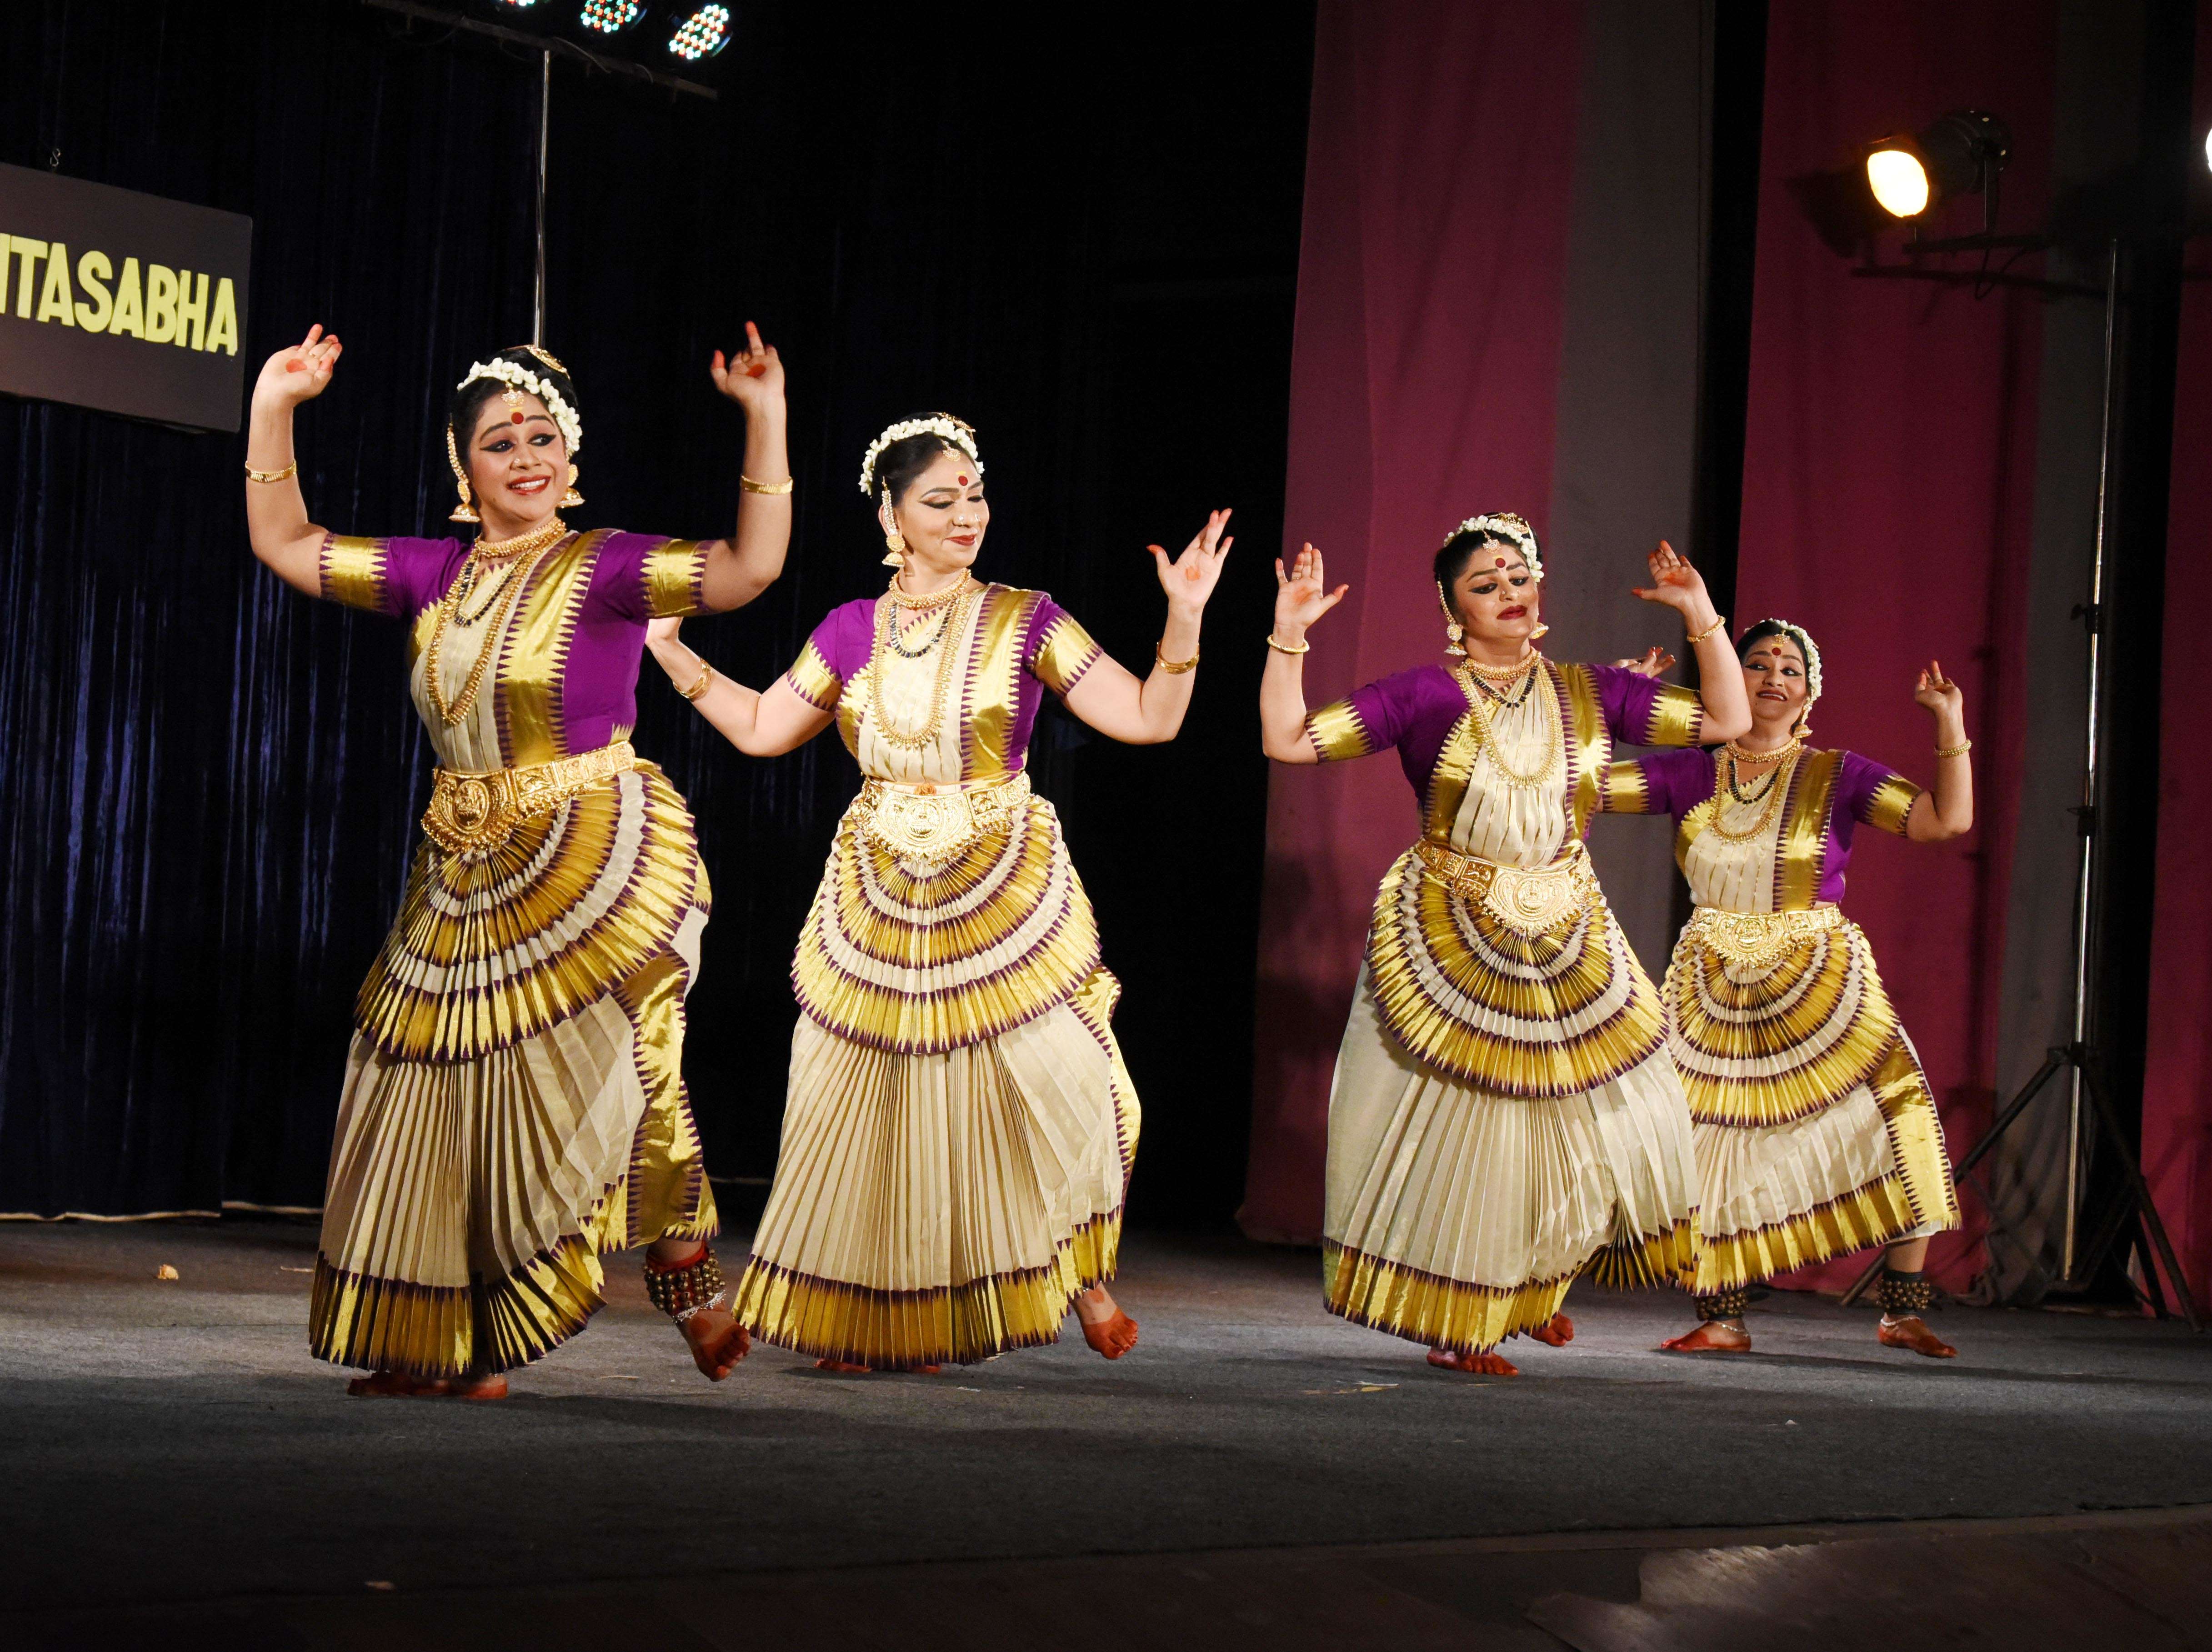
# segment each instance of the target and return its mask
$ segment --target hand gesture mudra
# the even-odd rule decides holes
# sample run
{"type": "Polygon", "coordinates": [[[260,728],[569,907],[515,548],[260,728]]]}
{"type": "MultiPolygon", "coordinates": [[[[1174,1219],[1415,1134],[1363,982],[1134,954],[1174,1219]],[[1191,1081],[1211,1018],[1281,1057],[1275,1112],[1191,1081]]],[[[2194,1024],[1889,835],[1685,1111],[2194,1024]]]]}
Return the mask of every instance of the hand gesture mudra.
{"type": "Polygon", "coordinates": [[[1963,694],[1958,684],[1945,676],[1938,660],[1931,660],[1929,665],[1919,671],[1913,696],[1917,703],[1927,709],[1941,721],[1947,718],[1963,719],[1963,694]]]}
{"type": "Polygon", "coordinates": [[[1201,610],[1218,584],[1223,564],[1234,540],[1223,535],[1231,511],[1222,509],[1211,512],[1206,526],[1191,540],[1181,555],[1170,560],[1162,545],[1153,544],[1147,547],[1155,562],[1158,574],[1171,609],[1194,613],[1201,610]]]}
{"type": "Polygon", "coordinates": [[[1617,659],[1612,663],[1616,667],[1627,669],[1647,677],[1657,678],[1678,663],[1675,656],[1661,646],[1655,645],[1639,658],[1617,659]]]}
{"type": "Polygon", "coordinates": [[[1280,640],[1294,641],[1348,593],[1348,584],[1338,586],[1333,592],[1327,589],[1322,554],[1315,547],[1306,543],[1287,572],[1281,558],[1275,559],[1278,590],[1274,612],[1274,635],[1280,640]]]}
{"type": "Polygon", "coordinates": [[[313,325],[301,343],[277,351],[264,362],[255,385],[254,399],[258,404],[292,406],[319,396],[329,383],[343,346],[335,335],[325,336],[319,323],[313,325]]]}
{"type": "Polygon", "coordinates": [[[718,392],[743,406],[749,416],[783,399],[785,386],[785,372],[775,348],[764,343],[753,321],[745,322],[746,348],[726,358],[722,351],[714,351],[709,371],[718,392]]]}
{"type": "Polygon", "coordinates": [[[680,616],[657,617],[648,622],[646,629],[647,646],[677,641],[681,623],[680,616]]]}
{"type": "Polygon", "coordinates": [[[1652,583],[1648,587],[1631,587],[1638,598],[1675,609],[1687,619],[1710,605],[1703,578],[1687,560],[1663,539],[1647,559],[1652,583]]]}

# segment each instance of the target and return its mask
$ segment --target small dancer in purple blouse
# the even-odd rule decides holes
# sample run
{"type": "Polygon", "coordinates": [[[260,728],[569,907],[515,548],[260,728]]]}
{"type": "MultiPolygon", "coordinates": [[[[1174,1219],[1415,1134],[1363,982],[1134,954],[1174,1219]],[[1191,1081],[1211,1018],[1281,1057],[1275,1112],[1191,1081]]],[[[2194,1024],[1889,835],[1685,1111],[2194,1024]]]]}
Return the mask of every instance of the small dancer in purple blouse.
{"type": "Polygon", "coordinates": [[[1804,628],[1771,618],[1748,629],[1738,647],[1754,726],[1715,750],[1662,752],[1615,764],[1604,790],[1609,811],[1669,816],[1677,823],[1676,856],[1696,903],[1664,982],[1669,1048],[1690,1100],[1701,1187],[1701,1243],[1688,1287],[1696,1297],[1699,1326],[1662,1345],[1680,1352],[1742,1353],[1753,1345],[1743,1319],[1749,1288],[1779,1273],[1877,1245],[1885,1248],[1879,1341],[1934,1358],[1954,1355],[1922,1317],[1934,1294],[1923,1272],[1930,1235],[1959,1225],[1960,1214],[1934,1097],[1861,932],[1839,910],[1856,827],[1869,826],[1921,842],[1945,841],[1972,829],[1972,790],[1961,691],[1935,661],[1919,673],[1913,696],[1935,721],[1936,769],[1933,794],[1858,753],[1809,747],[1811,708],[1823,689],[1821,653],[1804,628]]]}
{"type": "Polygon", "coordinates": [[[247,518],[255,556],[295,589],[406,623],[409,683],[439,762],[422,844],[394,926],[361,993],[333,1150],[309,1323],[316,1357],[372,1371],[349,1384],[356,1395],[499,1399],[509,1371],[567,1340],[601,1304],[602,1253],[645,1246],[647,1293],[676,1321],[701,1372],[719,1382],[747,1351],[748,1335],[729,1309],[708,1241],[718,1224],[682,1076],[684,1008],[709,907],[708,884],[684,799],[629,744],[647,624],[657,616],[735,609],[756,598],[781,572],[792,521],[782,365],[749,322],[747,349],[712,362],[714,382],[747,416],[741,499],[734,537],[705,543],[566,526],[557,511],[575,506],[582,428],[575,387],[560,361],[532,344],[473,362],[453,392],[444,436],[459,497],[453,520],[482,525],[475,540],[337,536],[308,519],[292,452],[294,410],[327,387],[343,347],[319,327],[265,363],[255,388],[247,463],[247,518]]]}
{"type": "Polygon", "coordinates": [[[1428,1346],[1430,1364],[1461,1372],[1515,1376],[1497,1345],[1522,1333],[1557,1346],[1574,1333],[1561,1302],[1586,1268],[1613,1284],[1678,1284],[1693,1262],[1697,1191],[1687,1106],[1666,1051],[1661,1004],[1607,908],[1583,845],[1589,820],[1598,810],[1614,743],[1684,746],[1744,731],[1750,720],[1719,617],[1696,570],[1663,543],[1650,559],[1651,585],[1636,594],[1680,612],[1709,685],[1702,696],[1613,665],[1554,664],[1537,651],[1543,566],[1534,530],[1516,514],[1471,517],[1449,534],[1434,562],[1447,659],[1395,674],[1308,714],[1301,677],[1307,632],[1346,592],[1326,588],[1322,554],[1308,544],[1280,582],[1261,705],[1264,750],[1287,765],[1355,758],[1395,748],[1420,807],[1420,838],[1384,876],[1331,1090],[1323,1256],[1328,1310],[1428,1346]]]}
{"type": "Polygon", "coordinates": [[[1216,511],[1178,558],[1152,547],[1168,611],[1152,670],[1141,680],[1107,657],[1073,617],[1043,592],[977,581],[970,573],[991,519],[973,429],[948,415],[933,413],[890,426],[869,448],[860,474],[896,572],[887,592],[833,609],[783,677],[758,692],[718,675],[678,640],[673,618],[655,624],[651,647],[678,688],[739,750],[760,756],[790,751],[834,724],[863,773],[800,937],[792,974],[799,1002],[778,1168],[736,1306],[753,1333],[838,1370],[933,1370],[1055,1339],[1072,1305],[1090,1346],[1109,1360],[1133,1347],[1139,1329],[1109,1295],[1139,1112],[1109,1021],[1120,988],[1101,960],[1097,925],[1048,802],[1030,793],[1025,757],[1045,691],[1101,733],[1136,744],[1173,739],[1192,697],[1202,613],[1228,551],[1227,511],[1216,511]]]}

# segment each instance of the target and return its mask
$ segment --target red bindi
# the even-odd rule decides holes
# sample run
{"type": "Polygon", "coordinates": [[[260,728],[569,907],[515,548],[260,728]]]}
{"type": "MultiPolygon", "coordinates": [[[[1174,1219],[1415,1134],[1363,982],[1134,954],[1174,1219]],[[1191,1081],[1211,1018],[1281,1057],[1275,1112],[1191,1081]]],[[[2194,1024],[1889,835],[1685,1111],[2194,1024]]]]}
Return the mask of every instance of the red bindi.
{"type": "Polygon", "coordinates": [[[519,410],[511,413],[510,418],[513,424],[520,425],[525,422],[525,415],[519,410]]]}
{"type": "Polygon", "coordinates": [[[964,487],[969,484],[969,479],[964,473],[960,473],[957,478],[958,485],[964,487]]]}
{"type": "Polygon", "coordinates": [[[1503,568],[1507,566],[1506,560],[1501,556],[1495,559],[1494,566],[1498,568],[1503,568]]]}

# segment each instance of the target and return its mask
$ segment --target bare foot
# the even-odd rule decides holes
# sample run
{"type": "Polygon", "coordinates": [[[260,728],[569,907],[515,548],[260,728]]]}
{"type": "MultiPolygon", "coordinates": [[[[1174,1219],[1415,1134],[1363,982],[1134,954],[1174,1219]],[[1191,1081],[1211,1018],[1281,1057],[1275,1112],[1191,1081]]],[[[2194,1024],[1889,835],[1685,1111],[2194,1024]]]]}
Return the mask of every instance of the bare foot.
{"type": "Polygon", "coordinates": [[[1667,1340],[1659,1345],[1660,1351],[1693,1353],[1744,1353],[1752,1351],[1752,1339],[1747,1330],[1716,1321],[1701,1322],[1692,1332],[1667,1340]]]}
{"type": "Polygon", "coordinates": [[[1074,1303],[1084,1337],[1090,1346],[1107,1360],[1118,1359],[1138,1343],[1139,1324],[1122,1312],[1103,1285],[1079,1294],[1074,1303]]]}
{"type": "Polygon", "coordinates": [[[1877,1339],[1882,1345],[1908,1350],[1929,1357],[1952,1358],[1956,1357],[1955,1348],[1942,1340],[1918,1315],[1910,1315],[1893,1321],[1886,1315],[1877,1326],[1877,1339]]]}
{"type": "Polygon", "coordinates": [[[678,1327],[690,1349],[696,1368],[711,1381],[721,1382],[750,1351],[750,1333],[727,1309],[701,1308],[678,1327]]]}
{"type": "Polygon", "coordinates": [[[1534,1339],[1554,1346],[1562,1346],[1574,1339],[1575,1329],[1571,1320],[1564,1311],[1555,1314],[1547,1323],[1526,1333],[1534,1339]]]}
{"type": "Polygon", "coordinates": [[[449,1398],[468,1400],[500,1400],[507,1396],[507,1382],[503,1376],[495,1375],[452,1379],[421,1378],[395,1371],[383,1370],[349,1381],[347,1392],[353,1397],[449,1398]]]}
{"type": "Polygon", "coordinates": [[[1519,1376],[1517,1368],[1496,1352],[1477,1353],[1457,1353],[1439,1348],[1432,1348],[1427,1357],[1428,1363],[1433,1366],[1468,1374],[1507,1376],[1519,1376]]]}

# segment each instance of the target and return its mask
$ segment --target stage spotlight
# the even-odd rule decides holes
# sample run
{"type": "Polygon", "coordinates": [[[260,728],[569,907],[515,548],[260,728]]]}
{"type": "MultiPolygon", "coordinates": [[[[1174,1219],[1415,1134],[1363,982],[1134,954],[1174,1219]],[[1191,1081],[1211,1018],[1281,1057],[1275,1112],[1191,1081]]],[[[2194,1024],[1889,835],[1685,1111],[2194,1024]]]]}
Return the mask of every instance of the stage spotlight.
{"type": "Polygon", "coordinates": [[[726,5],[714,3],[700,6],[680,21],[668,42],[668,52],[688,63],[696,63],[718,54],[728,44],[731,12],[726,5]]]}
{"type": "Polygon", "coordinates": [[[577,20],[586,28],[605,35],[617,34],[637,22],[645,11],[641,0],[584,0],[577,20]]]}
{"type": "Polygon", "coordinates": [[[2208,130],[2204,145],[2208,168],[2212,168],[2212,130],[2208,130]]]}
{"type": "Polygon", "coordinates": [[[1915,219],[1953,197],[1980,193],[1985,197],[1985,217],[1994,225],[1996,183],[2009,152],[2010,133],[2001,118],[1984,112],[1966,110],[1948,112],[1919,134],[1893,136],[1869,144],[1865,163],[1868,183],[1881,208],[1899,219],[1915,219]]]}

